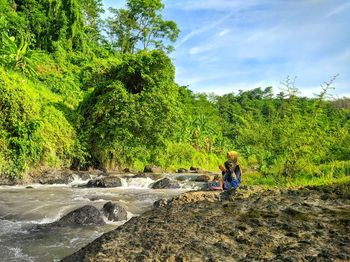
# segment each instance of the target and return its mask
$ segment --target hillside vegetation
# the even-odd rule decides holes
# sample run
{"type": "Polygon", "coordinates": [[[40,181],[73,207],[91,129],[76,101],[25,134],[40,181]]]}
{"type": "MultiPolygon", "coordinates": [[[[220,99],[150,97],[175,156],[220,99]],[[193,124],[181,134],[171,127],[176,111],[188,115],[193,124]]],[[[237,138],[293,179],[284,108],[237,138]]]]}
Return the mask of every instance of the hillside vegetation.
{"type": "Polygon", "coordinates": [[[336,78],[322,84],[319,95],[314,98],[299,97],[293,79],[287,78],[283,83],[284,89],[274,95],[272,87],[260,88],[220,96],[195,93],[175,82],[175,68],[167,53],[173,51],[172,43],[178,38],[179,30],[173,21],[164,20],[161,14],[164,4],[159,0],[128,0],[126,9],[111,9],[112,16],[105,21],[100,18],[103,11],[101,0],[32,0],[28,1],[12,0],[2,0],[0,4],[0,80],[0,175],[10,178],[19,178],[40,168],[68,168],[83,169],[94,168],[113,170],[128,167],[140,170],[147,164],[154,164],[171,171],[181,167],[199,166],[208,170],[217,170],[217,165],[223,161],[227,150],[235,150],[240,153],[243,166],[251,176],[247,180],[251,183],[275,184],[290,181],[332,181],[336,179],[346,179],[350,172],[350,98],[330,99],[327,95],[336,78]]]}

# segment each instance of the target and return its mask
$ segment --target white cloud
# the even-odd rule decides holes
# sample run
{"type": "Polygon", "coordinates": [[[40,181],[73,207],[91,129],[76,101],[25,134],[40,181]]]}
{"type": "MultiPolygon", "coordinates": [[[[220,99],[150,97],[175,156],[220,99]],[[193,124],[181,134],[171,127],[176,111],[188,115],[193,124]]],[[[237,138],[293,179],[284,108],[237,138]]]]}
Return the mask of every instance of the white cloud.
{"type": "Polygon", "coordinates": [[[225,29],[218,33],[218,36],[221,37],[222,37],[228,34],[228,32],[229,34],[231,30],[228,28],[225,29]]]}
{"type": "Polygon", "coordinates": [[[231,12],[218,20],[214,20],[211,22],[210,23],[201,25],[199,28],[194,29],[189,33],[179,40],[177,46],[176,44],[175,48],[178,48],[184,44],[190,39],[197,35],[202,34],[211,30],[223,23],[231,17],[232,17],[233,14],[231,12]]]}
{"type": "Polygon", "coordinates": [[[348,2],[344,4],[338,6],[330,12],[325,16],[327,18],[335,15],[341,12],[347,8],[350,7],[350,2],[348,2]]]}
{"type": "Polygon", "coordinates": [[[215,43],[210,43],[208,44],[195,46],[195,47],[190,48],[189,53],[192,55],[194,55],[209,51],[214,49],[218,46],[215,45],[215,43]]]}

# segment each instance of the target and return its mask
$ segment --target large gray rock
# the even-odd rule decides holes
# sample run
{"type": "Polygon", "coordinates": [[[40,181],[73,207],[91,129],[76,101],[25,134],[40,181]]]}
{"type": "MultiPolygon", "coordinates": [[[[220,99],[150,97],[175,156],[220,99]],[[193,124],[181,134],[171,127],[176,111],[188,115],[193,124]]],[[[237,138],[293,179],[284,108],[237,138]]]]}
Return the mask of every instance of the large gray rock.
{"type": "Polygon", "coordinates": [[[119,177],[115,176],[108,176],[104,177],[100,177],[89,181],[86,186],[89,187],[119,187],[122,185],[121,180],[119,177]]]}
{"type": "Polygon", "coordinates": [[[323,188],[277,189],[266,190],[262,188],[242,186],[236,189],[222,192],[213,191],[199,192],[188,192],[168,200],[163,200],[156,203],[154,207],[159,207],[132,219],[127,223],[115,230],[110,231],[62,261],[117,261],[121,258],[126,261],[350,261],[350,227],[349,223],[350,211],[349,207],[350,183],[343,185],[328,186],[323,188]],[[322,194],[332,196],[324,200],[320,199],[322,194]]]}
{"type": "Polygon", "coordinates": [[[102,211],[103,213],[106,218],[111,221],[119,221],[126,220],[127,218],[127,212],[125,209],[125,208],[118,204],[116,203],[108,202],[103,206],[102,211]]]}
{"type": "Polygon", "coordinates": [[[101,213],[96,207],[87,205],[70,212],[64,216],[58,221],[51,224],[51,226],[67,226],[86,225],[104,225],[105,223],[103,219],[103,217],[101,213]]]}
{"type": "Polygon", "coordinates": [[[152,184],[152,189],[173,189],[180,188],[180,186],[178,182],[172,181],[168,178],[164,178],[152,184]]]}
{"type": "Polygon", "coordinates": [[[43,173],[38,180],[39,183],[42,184],[68,184],[73,178],[73,172],[70,170],[48,170],[43,173]]]}
{"type": "Polygon", "coordinates": [[[214,179],[212,178],[214,177],[207,175],[201,175],[197,176],[194,180],[194,181],[199,182],[207,182],[214,179]]]}

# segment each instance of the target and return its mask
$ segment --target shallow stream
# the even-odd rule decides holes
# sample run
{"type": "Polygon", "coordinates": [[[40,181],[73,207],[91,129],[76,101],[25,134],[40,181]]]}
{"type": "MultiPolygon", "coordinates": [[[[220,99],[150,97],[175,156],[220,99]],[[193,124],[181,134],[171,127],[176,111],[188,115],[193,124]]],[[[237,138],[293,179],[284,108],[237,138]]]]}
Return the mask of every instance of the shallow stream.
{"type": "Polygon", "coordinates": [[[0,186],[0,261],[44,261],[57,261],[83,247],[104,233],[113,229],[126,222],[111,222],[106,220],[107,224],[103,226],[57,227],[51,229],[39,230],[34,225],[49,223],[56,221],[69,212],[85,205],[92,205],[100,209],[108,201],[116,202],[125,207],[128,213],[128,219],[150,210],[155,201],[162,198],[168,198],[196,188],[195,183],[182,179],[182,189],[151,189],[150,184],[156,182],[149,178],[122,178],[123,187],[114,188],[84,188],[78,186],[87,182],[78,178],[67,185],[42,185],[36,184],[21,186],[0,186]],[[29,186],[33,188],[25,188],[29,186]]]}

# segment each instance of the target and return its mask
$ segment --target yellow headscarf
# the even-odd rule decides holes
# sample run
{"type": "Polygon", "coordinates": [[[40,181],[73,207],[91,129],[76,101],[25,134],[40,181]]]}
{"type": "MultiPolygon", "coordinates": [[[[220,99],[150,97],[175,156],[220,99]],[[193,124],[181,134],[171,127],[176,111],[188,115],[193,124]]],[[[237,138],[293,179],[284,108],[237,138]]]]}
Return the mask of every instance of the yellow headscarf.
{"type": "Polygon", "coordinates": [[[239,162],[238,161],[238,152],[234,151],[229,151],[228,153],[227,151],[227,156],[228,160],[231,160],[235,163],[239,162]]]}

